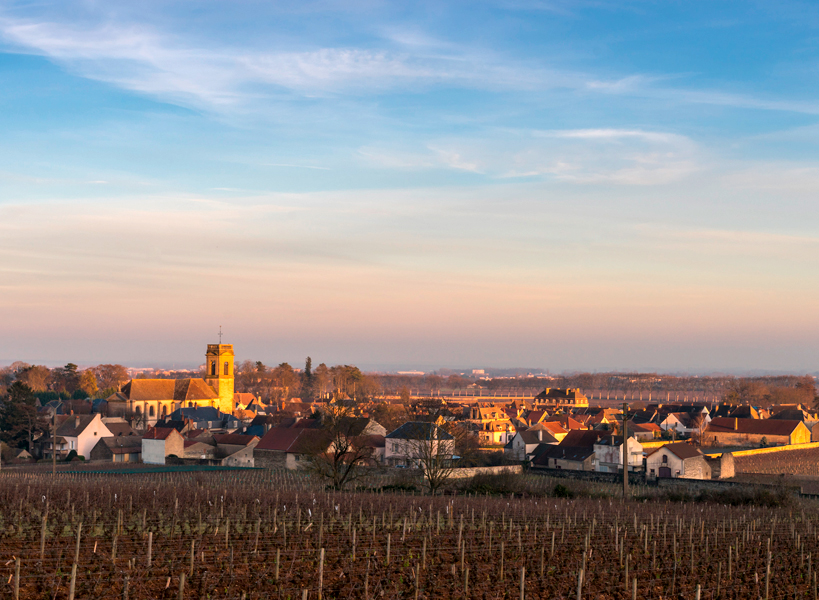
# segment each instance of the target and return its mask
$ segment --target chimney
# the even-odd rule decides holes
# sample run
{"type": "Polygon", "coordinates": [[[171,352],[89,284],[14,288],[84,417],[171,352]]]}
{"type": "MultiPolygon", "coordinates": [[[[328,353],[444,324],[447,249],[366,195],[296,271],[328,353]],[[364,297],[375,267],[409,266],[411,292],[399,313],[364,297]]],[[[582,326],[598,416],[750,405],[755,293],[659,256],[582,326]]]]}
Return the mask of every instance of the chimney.
{"type": "Polygon", "coordinates": [[[538,439],[538,440],[542,442],[543,432],[542,428],[537,431],[538,439]]]}
{"type": "Polygon", "coordinates": [[[75,428],[79,428],[80,424],[80,418],[78,414],[76,417],[75,415],[75,428]]]}

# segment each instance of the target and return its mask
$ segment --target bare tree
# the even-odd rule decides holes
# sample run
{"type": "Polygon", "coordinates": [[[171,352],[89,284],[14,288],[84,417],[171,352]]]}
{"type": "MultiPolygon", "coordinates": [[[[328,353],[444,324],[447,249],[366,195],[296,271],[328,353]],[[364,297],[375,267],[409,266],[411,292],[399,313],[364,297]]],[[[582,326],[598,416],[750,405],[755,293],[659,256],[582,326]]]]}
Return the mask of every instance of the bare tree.
{"type": "Polygon", "coordinates": [[[321,429],[312,433],[305,430],[305,434],[316,433],[309,442],[310,468],[313,472],[330,483],[333,489],[340,490],[350,483],[362,477],[366,472],[361,468],[372,463],[373,448],[363,430],[362,423],[368,419],[358,419],[352,416],[352,409],[338,402],[332,402],[323,409],[321,429]]]}
{"type": "Polygon", "coordinates": [[[437,424],[426,422],[411,422],[406,424],[401,428],[406,430],[402,433],[408,459],[421,469],[427,486],[433,496],[452,477],[455,466],[453,461],[454,437],[437,424]]]}
{"type": "Polygon", "coordinates": [[[705,415],[700,411],[692,420],[692,430],[693,436],[697,444],[702,445],[703,435],[708,423],[705,415]]]}

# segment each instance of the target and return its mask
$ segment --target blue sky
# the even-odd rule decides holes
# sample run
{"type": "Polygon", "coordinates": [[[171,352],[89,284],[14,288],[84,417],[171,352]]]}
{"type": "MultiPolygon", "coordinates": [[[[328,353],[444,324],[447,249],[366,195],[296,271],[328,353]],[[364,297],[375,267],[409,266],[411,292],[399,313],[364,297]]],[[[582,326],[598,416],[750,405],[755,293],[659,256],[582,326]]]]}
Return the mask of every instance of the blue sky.
{"type": "Polygon", "coordinates": [[[195,364],[220,323],[242,359],[348,362],[374,367],[535,366],[551,369],[816,370],[819,331],[819,221],[815,199],[819,190],[819,6],[795,2],[347,2],[4,2],[0,9],[0,307],[8,318],[1,360],[195,364]]]}

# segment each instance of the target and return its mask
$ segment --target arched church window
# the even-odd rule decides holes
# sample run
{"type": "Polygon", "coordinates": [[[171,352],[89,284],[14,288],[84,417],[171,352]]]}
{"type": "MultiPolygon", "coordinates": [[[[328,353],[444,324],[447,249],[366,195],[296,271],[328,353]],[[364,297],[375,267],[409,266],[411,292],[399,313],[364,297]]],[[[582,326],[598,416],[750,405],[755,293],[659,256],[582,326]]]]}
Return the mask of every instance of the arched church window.
{"type": "Polygon", "coordinates": [[[211,375],[215,377],[216,373],[217,366],[215,361],[212,361],[210,367],[211,365],[211,375]]]}
{"type": "Polygon", "coordinates": [[[154,417],[155,415],[155,411],[154,406],[151,405],[149,408],[149,415],[150,417],[154,417]]]}
{"type": "Polygon", "coordinates": [[[140,406],[136,406],[135,409],[135,413],[137,416],[141,415],[141,413],[142,411],[140,406]]]}
{"type": "Polygon", "coordinates": [[[229,375],[229,363],[230,362],[226,361],[224,363],[224,373],[222,373],[226,376],[229,375]]]}

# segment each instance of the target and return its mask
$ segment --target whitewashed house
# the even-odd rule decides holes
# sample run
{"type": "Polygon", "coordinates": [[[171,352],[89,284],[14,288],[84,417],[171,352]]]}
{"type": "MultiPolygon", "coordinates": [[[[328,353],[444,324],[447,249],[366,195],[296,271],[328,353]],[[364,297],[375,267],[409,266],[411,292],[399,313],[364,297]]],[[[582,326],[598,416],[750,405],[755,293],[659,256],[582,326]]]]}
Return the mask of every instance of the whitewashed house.
{"type": "MultiPolygon", "coordinates": [[[[56,433],[58,440],[58,453],[62,450],[66,455],[72,450],[76,451],[77,455],[82,456],[89,461],[91,457],[91,451],[100,439],[104,437],[112,437],[112,433],[102,421],[100,413],[95,415],[68,415],[58,427],[56,433]],[[63,442],[64,446],[60,447],[63,442]]],[[[42,438],[46,443],[46,454],[50,457],[51,438],[47,435],[42,438]]]]}
{"type": "MultiPolygon", "coordinates": [[[[595,470],[599,472],[615,473],[622,471],[623,459],[623,443],[622,436],[614,435],[601,438],[594,444],[595,460],[595,470]]],[[[631,436],[627,440],[628,466],[630,471],[643,470],[643,446],[635,437],[631,436]]]]}

